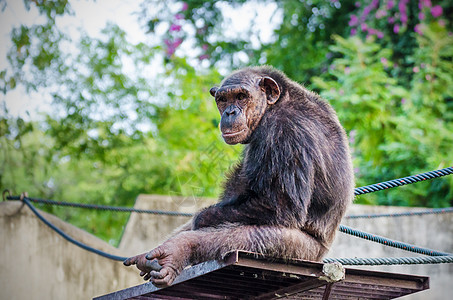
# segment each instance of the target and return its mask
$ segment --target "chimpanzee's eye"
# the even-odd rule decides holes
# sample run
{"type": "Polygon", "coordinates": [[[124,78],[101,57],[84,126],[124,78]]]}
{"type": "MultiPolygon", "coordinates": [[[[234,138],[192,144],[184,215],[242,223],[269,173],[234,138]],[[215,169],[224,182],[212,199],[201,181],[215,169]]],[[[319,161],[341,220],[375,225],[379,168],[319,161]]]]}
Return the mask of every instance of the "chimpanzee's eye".
{"type": "Polygon", "coordinates": [[[240,101],[241,100],[247,99],[246,98],[247,96],[243,93],[239,93],[238,95],[237,93],[236,99],[240,101]]]}
{"type": "Polygon", "coordinates": [[[219,102],[226,102],[227,101],[225,97],[221,96],[217,98],[216,101],[219,102]]]}

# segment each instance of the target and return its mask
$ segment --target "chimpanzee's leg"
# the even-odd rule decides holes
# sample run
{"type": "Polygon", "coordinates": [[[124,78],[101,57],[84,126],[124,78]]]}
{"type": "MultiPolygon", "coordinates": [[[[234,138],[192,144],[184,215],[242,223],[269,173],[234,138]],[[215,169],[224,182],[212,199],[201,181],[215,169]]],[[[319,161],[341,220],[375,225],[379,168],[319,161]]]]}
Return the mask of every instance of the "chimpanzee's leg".
{"type": "Polygon", "coordinates": [[[135,265],[141,270],[145,280],[149,279],[157,285],[163,286],[170,285],[185,266],[215,259],[220,259],[227,253],[233,250],[245,250],[275,257],[294,258],[319,261],[328,249],[314,238],[301,230],[275,226],[238,226],[231,224],[218,228],[205,228],[197,230],[184,231],[171,238],[148,253],[129,258],[125,261],[125,265],[135,265]],[[150,267],[146,261],[156,259],[162,267],[160,270],[150,267]]]}

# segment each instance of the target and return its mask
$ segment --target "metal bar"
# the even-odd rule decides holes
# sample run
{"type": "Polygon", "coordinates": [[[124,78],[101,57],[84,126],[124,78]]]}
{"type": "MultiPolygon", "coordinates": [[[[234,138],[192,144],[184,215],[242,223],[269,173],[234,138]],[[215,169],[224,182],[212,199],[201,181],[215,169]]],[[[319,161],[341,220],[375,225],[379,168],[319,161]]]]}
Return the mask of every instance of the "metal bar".
{"type": "Polygon", "coordinates": [[[324,294],[323,295],[322,300],[328,300],[330,296],[332,289],[333,283],[328,283],[325,288],[324,294]]]}
{"type": "Polygon", "coordinates": [[[254,298],[254,299],[258,300],[277,299],[284,297],[287,297],[298,293],[316,288],[325,285],[327,283],[316,278],[313,279],[310,279],[306,281],[301,282],[301,283],[282,288],[259,296],[254,298]]]}

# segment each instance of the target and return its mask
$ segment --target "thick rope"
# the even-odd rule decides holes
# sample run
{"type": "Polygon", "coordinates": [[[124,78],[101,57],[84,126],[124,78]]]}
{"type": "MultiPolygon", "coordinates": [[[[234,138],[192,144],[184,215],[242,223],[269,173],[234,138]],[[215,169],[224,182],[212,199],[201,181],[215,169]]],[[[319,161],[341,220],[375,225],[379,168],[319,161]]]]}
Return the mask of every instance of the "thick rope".
{"type": "Polygon", "coordinates": [[[447,256],[435,256],[413,257],[394,257],[372,258],[327,258],[323,259],[323,262],[326,263],[338,262],[344,265],[366,265],[370,266],[383,265],[399,265],[422,264],[432,264],[449,263],[453,263],[453,255],[447,256]]]}
{"type": "Polygon", "coordinates": [[[434,250],[420,247],[383,237],[358,230],[352,228],[344,225],[340,225],[339,230],[344,233],[375,242],[388,246],[401,249],[406,251],[413,252],[430,256],[446,256],[453,255],[449,253],[441,252],[434,250]]]}
{"type": "Polygon", "coordinates": [[[397,187],[418,182],[432,179],[448,175],[453,174],[453,167],[449,167],[437,170],[423,173],[402,178],[392,180],[383,182],[361,187],[355,188],[354,193],[358,195],[369,193],[391,188],[397,187]]]}

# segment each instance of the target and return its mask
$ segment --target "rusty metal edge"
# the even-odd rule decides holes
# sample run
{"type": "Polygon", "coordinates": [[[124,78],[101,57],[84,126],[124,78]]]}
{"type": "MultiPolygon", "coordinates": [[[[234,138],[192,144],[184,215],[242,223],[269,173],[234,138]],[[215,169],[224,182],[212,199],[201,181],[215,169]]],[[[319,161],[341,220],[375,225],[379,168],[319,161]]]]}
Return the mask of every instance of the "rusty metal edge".
{"type": "MultiPolygon", "coordinates": [[[[237,263],[238,259],[238,251],[235,251],[228,254],[223,261],[219,261],[215,260],[205,262],[192,266],[183,270],[180,275],[176,278],[174,282],[170,287],[178,284],[186,281],[223,268],[229,265],[237,263]]],[[[121,290],[104,295],[93,298],[93,300],[122,300],[131,298],[161,290],[169,287],[161,288],[156,287],[152,282],[148,282],[143,284],[121,290]]]]}
{"type": "MultiPolygon", "coordinates": [[[[322,275],[322,268],[325,263],[295,259],[288,261],[281,259],[274,259],[273,257],[271,262],[268,257],[267,257],[251,252],[241,251],[237,251],[238,260],[237,265],[241,265],[249,267],[255,267],[268,270],[278,271],[313,277],[318,277],[322,275]],[[304,267],[309,271],[294,270],[299,267],[304,267]]],[[[363,280],[364,276],[370,279],[384,282],[390,286],[396,286],[396,284],[403,284],[400,287],[416,290],[424,290],[429,288],[429,277],[425,276],[404,274],[398,273],[350,268],[345,268],[346,274],[346,278],[342,281],[346,282],[367,284],[363,280]]]]}

